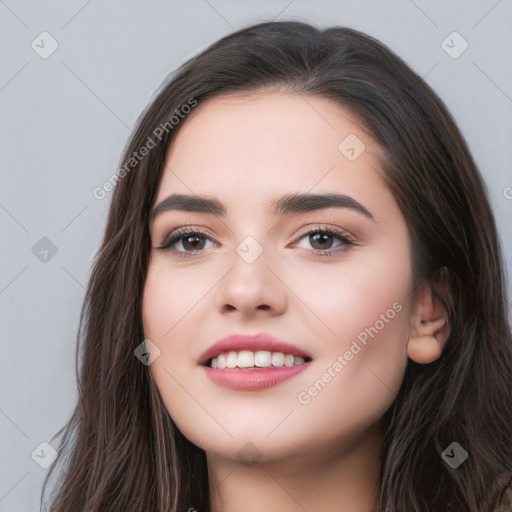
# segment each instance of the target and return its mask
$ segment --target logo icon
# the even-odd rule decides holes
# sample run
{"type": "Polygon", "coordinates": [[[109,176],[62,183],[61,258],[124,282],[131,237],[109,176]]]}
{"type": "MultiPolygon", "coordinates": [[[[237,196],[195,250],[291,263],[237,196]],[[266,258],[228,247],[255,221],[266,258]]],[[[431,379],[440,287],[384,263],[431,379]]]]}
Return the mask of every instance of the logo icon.
{"type": "Polygon", "coordinates": [[[46,263],[50,261],[57,252],[57,247],[50,239],[46,237],[42,237],[32,248],[32,252],[41,262],[46,263]]]}
{"type": "Polygon", "coordinates": [[[241,258],[247,263],[253,263],[263,252],[263,248],[252,236],[248,236],[236,247],[236,251],[241,258]]]}
{"type": "Polygon", "coordinates": [[[456,442],[452,442],[442,453],[441,455],[444,460],[448,464],[454,469],[458,468],[468,457],[468,453],[456,442]]]}
{"type": "Polygon", "coordinates": [[[41,468],[46,469],[56,460],[58,452],[51,446],[48,442],[44,441],[35,448],[31,454],[32,459],[38,464],[41,468]]]}
{"type": "Polygon", "coordinates": [[[453,31],[443,40],[441,44],[441,48],[453,59],[457,59],[466,51],[469,46],[468,42],[464,39],[460,33],[453,31]]]}
{"type": "Polygon", "coordinates": [[[247,442],[237,453],[237,458],[242,462],[248,466],[252,466],[258,462],[261,459],[262,455],[261,451],[251,442],[247,442]]]}
{"type": "Polygon", "coordinates": [[[350,134],[339,144],[338,149],[349,161],[353,162],[365,151],[366,147],[364,143],[354,134],[350,134]]]}
{"type": "Polygon", "coordinates": [[[152,363],[159,357],[161,352],[157,345],[150,340],[146,339],[139,345],[138,345],[134,351],[134,354],[144,365],[148,366],[152,363]]]}
{"type": "Polygon", "coordinates": [[[59,44],[48,32],[44,31],[36,37],[31,44],[32,49],[43,59],[47,59],[59,48],[59,44]]]}

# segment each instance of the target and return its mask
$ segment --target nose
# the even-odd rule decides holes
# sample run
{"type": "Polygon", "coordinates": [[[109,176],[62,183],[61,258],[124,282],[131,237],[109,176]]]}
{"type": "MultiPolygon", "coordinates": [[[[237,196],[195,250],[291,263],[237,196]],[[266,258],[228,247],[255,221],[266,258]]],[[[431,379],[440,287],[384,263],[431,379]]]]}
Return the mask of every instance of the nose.
{"type": "Polygon", "coordinates": [[[215,296],[215,307],[222,314],[239,314],[247,317],[257,315],[275,316],[281,314],[286,310],[287,300],[286,287],[275,268],[270,268],[264,254],[254,261],[249,263],[235,253],[233,259],[232,268],[219,283],[215,296]]]}

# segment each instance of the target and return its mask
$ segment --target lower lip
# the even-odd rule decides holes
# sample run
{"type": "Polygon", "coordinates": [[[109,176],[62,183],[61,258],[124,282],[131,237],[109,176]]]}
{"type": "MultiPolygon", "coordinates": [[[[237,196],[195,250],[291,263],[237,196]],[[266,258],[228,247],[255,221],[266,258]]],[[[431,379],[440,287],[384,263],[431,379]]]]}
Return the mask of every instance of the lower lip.
{"type": "Polygon", "coordinates": [[[289,367],[271,367],[259,369],[217,369],[207,366],[203,366],[208,377],[215,383],[227,388],[241,390],[262,390],[276,386],[302,372],[309,366],[309,362],[289,367]]]}

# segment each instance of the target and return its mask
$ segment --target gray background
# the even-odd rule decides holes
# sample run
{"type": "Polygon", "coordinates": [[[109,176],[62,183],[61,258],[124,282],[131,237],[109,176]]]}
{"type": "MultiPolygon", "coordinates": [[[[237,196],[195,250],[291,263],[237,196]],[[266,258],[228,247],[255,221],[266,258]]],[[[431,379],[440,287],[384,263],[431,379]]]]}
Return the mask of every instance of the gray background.
{"type": "MultiPolygon", "coordinates": [[[[308,21],[320,27],[346,25],[375,36],[404,58],[441,96],[459,124],[487,184],[500,234],[509,275],[512,258],[512,177],[509,166],[512,161],[512,0],[451,1],[402,0],[388,1],[228,1],[224,0],[160,1],[70,1],[36,2],[0,0],[0,43],[1,53],[0,87],[1,165],[0,218],[3,249],[0,253],[0,296],[2,356],[0,360],[0,512],[38,511],[40,490],[46,471],[31,458],[31,453],[63,426],[73,408],[76,397],[74,361],[79,314],[91,265],[103,234],[111,193],[103,200],[94,199],[92,191],[114,173],[133,124],[165,75],[219,37],[256,21],[294,19],[308,21]],[[456,30],[470,46],[457,58],[452,58],[441,45],[456,30]],[[46,30],[60,46],[45,60],[30,46],[33,41],[48,50],[50,43],[38,36],[46,30]],[[49,238],[58,252],[37,253],[47,248],[49,238]]],[[[461,49],[462,40],[448,39],[452,54],[461,49]]],[[[45,447],[36,450],[41,461],[50,455],[45,447]]]]}

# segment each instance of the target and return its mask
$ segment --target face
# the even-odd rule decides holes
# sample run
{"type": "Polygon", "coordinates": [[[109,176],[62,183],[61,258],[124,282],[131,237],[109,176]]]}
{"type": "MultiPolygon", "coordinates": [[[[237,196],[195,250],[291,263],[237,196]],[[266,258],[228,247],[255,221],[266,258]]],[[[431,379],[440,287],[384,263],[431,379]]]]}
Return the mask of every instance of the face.
{"type": "Polygon", "coordinates": [[[215,98],[203,104],[186,119],[168,153],[165,169],[154,207],[173,194],[203,196],[219,203],[215,212],[183,200],[170,202],[150,220],[152,251],[143,298],[143,326],[155,358],[149,367],[166,407],[179,429],[191,442],[211,453],[236,460],[243,456],[249,441],[257,457],[269,461],[301,456],[330,456],[334,447],[344,449],[378,422],[397,394],[406,366],[412,280],[409,239],[405,220],[380,174],[378,145],[340,106],[326,99],[281,92],[215,98]],[[245,339],[214,346],[220,340],[232,335],[249,336],[245,339]],[[319,197],[285,202],[292,193],[319,197]],[[264,338],[264,334],[289,344],[284,346],[264,338]]]}

